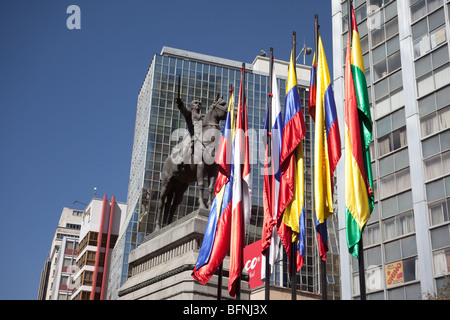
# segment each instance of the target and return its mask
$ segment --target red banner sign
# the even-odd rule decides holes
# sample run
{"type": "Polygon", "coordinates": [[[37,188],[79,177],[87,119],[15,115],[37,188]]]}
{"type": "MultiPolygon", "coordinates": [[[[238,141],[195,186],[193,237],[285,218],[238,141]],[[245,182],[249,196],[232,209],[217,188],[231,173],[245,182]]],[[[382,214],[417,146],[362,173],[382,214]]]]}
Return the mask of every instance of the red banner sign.
{"type": "Polygon", "coordinates": [[[249,283],[250,289],[257,287],[264,284],[261,280],[261,262],[262,258],[261,249],[261,240],[259,240],[249,245],[244,248],[244,270],[248,273],[249,277],[249,283]]]}

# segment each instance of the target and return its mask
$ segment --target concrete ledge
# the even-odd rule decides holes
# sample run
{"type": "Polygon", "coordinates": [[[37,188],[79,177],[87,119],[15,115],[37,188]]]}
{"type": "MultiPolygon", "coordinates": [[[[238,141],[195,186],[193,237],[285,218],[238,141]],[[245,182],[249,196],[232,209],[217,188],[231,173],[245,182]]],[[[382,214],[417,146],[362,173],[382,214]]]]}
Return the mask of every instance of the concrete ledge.
{"type": "MultiPolygon", "coordinates": [[[[210,299],[215,300],[217,296],[218,274],[214,275],[206,285],[199,284],[191,275],[194,269],[200,249],[209,214],[209,210],[197,210],[183,218],[149,235],[141,245],[130,253],[129,260],[129,265],[132,275],[119,290],[119,300],[144,300],[149,299],[153,300],[174,299],[199,300],[210,299]]],[[[232,299],[228,293],[228,276],[229,260],[227,256],[223,261],[222,294],[222,299],[232,299]]],[[[251,297],[248,282],[248,275],[244,273],[241,283],[241,300],[247,300],[251,297]]]]}

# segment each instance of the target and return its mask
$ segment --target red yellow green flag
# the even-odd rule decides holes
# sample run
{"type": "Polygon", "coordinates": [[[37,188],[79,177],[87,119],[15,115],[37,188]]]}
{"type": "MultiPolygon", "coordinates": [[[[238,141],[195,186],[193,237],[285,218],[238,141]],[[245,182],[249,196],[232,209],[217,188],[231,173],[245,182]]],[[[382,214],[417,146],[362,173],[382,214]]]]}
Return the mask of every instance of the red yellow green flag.
{"type": "Polygon", "coordinates": [[[373,182],[370,159],[369,147],[372,137],[372,123],[362,54],[359,35],[352,6],[351,11],[351,35],[352,39],[350,43],[350,33],[348,37],[345,78],[345,181],[346,225],[347,241],[349,252],[358,259],[359,256],[359,245],[363,230],[370,217],[374,204],[373,182]]]}

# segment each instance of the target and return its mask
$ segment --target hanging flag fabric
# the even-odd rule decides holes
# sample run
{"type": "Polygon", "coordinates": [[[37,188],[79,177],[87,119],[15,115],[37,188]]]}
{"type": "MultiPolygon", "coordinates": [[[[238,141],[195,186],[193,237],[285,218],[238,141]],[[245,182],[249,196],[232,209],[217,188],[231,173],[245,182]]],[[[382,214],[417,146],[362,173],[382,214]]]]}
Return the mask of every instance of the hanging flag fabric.
{"type": "Polygon", "coordinates": [[[341,148],[339,128],[335,103],[328,67],[321,38],[319,34],[318,38],[317,67],[316,71],[317,77],[315,119],[314,173],[314,194],[316,218],[316,230],[318,234],[319,246],[319,253],[323,261],[326,260],[326,252],[328,252],[326,219],[333,214],[333,189],[334,185],[333,180],[334,172],[341,155],[341,148]]]}
{"type": "Polygon", "coordinates": [[[243,267],[243,248],[245,244],[245,227],[250,223],[251,209],[251,179],[250,172],[249,149],[248,136],[244,133],[248,131],[245,89],[245,69],[243,68],[241,72],[241,80],[239,98],[234,145],[234,180],[232,196],[233,198],[232,206],[231,225],[230,254],[229,281],[228,288],[230,296],[234,298],[243,267]]]}
{"type": "MultiPolygon", "coordinates": [[[[291,245],[293,239],[296,243],[300,237],[299,245],[305,231],[300,229],[304,227],[304,197],[303,144],[302,140],[306,134],[304,118],[297,87],[297,80],[293,52],[291,53],[286,89],[286,93],[284,117],[284,125],[282,133],[282,144],[280,156],[280,168],[282,174],[280,184],[278,213],[277,216],[277,230],[284,247],[291,260],[291,245]],[[295,202],[292,206],[290,204],[295,196],[295,202]]],[[[301,268],[302,262],[298,250],[297,253],[297,269],[301,268]]]]}
{"type": "Polygon", "coordinates": [[[266,274],[265,263],[265,259],[269,259],[272,273],[278,254],[278,249],[280,240],[276,229],[277,221],[279,192],[281,175],[280,166],[280,158],[282,139],[281,134],[283,126],[283,121],[281,114],[280,100],[275,69],[273,65],[272,90],[272,108],[267,110],[264,128],[268,130],[269,124],[271,129],[271,143],[270,168],[268,160],[269,159],[268,148],[266,150],[264,165],[263,203],[264,211],[264,217],[262,241],[263,262],[261,265],[261,279],[265,280],[266,274]],[[270,248],[269,257],[264,256],[266,248],[270,248]],[[269,113],[271,111],[271,124],[268,123],[269,113]]]}
{"type": "Polygon", "coordinates": [[[315,61],[316,61],[315,55],[314,53],[313,60],[311,71],[310,85],[309,92],[309,113],[313,120],[315,119],[316,96],[316,71],[317,65],[315,61]]]}
{"type": "Polygon", "coordinates": [[[198,258],[193,272],[192,277],[201,283],[206,284],[214,274],[219,267],[229,250],[231,223],[232,195],[233,179],[232,148],[232,144],[234,133],[234,95],[232,90],[230,90],[230,97],[227,115],[224,128],[216,158],[216,161],[219,165],[213,200],[207,225],[198,258]]]}
{"type": "Polygon", "coordinates": [[[350,43],[350,34],[348,35],[345,76],[345,182],[346,224],[347,242],[349,251],[354,257],[359,258],[359,244],[363,230],[368,220],[373,209],[374,201],[373,184],[370,160],[369,146],[372,136],[372,125],[368,100],[368,96],[364,70],[364,66],[361,49],[359,35],[356,23],[353,7],[351,8],[352,40],[350,43]]]}
{"type": "Polygon", "coordinates": [[[304,165],[303,146],[303,142],[301,141],[295,150],[294,159],[295,159],[294,166],[294,190],[292,199],[286,208],[283,218],[283,223],[291,229],[291,241],[296,246],[297,272],[301,269],[305,255],[306,245],[306,230],[305,207],[304,184],[304,165]]]}

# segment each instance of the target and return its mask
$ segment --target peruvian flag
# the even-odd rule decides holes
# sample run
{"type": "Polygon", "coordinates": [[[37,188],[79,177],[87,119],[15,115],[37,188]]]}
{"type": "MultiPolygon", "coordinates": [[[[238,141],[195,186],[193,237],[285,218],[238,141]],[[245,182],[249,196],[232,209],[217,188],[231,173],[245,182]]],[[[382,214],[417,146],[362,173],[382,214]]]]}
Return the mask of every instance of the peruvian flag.
{"type": "Polygon", "coordinates": [[[244,264],[243,261],[243,249],[245,245],[245,227],[250,223],[251,209],[251,183],[249,153],[249,146],[248,135],[244,134],[248,131],[247,118],[247,111],[245,91],[245,68],[244,65],[241,71],[241,79],[236,126],[236,133],[234,143],[234,177],[231,225],[230,254],[229,282],[228,289],[231,297],[235,297],[237,287],[240,286],[240,278],[244,264]]]}

